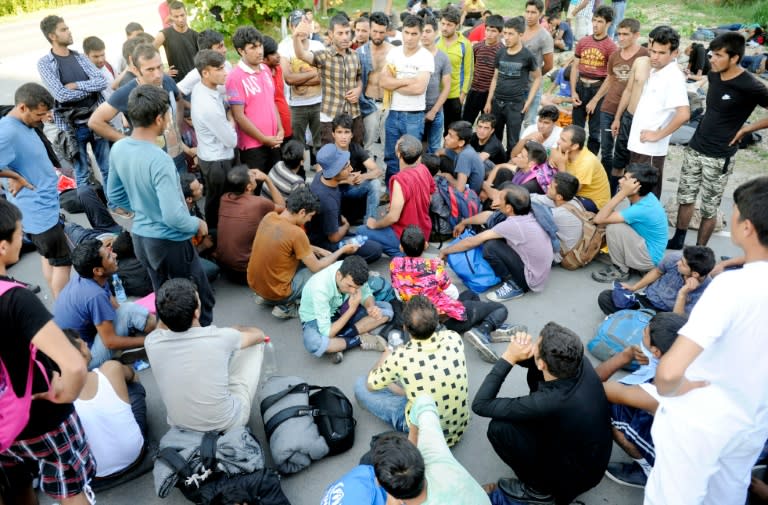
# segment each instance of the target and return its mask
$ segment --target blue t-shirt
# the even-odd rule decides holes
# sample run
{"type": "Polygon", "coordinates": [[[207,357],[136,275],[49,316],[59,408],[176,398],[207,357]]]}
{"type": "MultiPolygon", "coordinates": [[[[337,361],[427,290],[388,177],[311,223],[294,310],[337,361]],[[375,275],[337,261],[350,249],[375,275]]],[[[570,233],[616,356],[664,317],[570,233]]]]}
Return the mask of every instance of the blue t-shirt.
{"type": "Polygon", "coordinates": [[[654,264],[658,264],[662,260],[668,239],[667,234],[667,217],[663,207],[654,193],[649,193],[638,201],[620,212],[625,222],[633,228],[645,241],[650,257],[654,264]]]}
{"type": "Polygon", "coordinates": [[[564,75],[567,67],[562,67],[558,72],[554,84],[558,86],[558,91],[557,96],[567,97],[571,97],[571,92],[570,81],[566,79],[564,75]]]}
{"type": "Polygon", "coordinates": [[[340,227],[341,223],[341,194],[338,187],[331,187],[322,183],[322,177],[319,173],[314,178],[310,186],[312,193],[317,196],[320,202],[320,208],[307,226],[307,234],[311,244],[321,247],[334,249],[328,239],[329,235],[336,233],[340,227]]]}
{"type": "Polygon", "coordinates": [[[106,321],[114,321],[116,317],[116,311],[110,301],[111,293],[107,282],[103,287],[92,279],[86,279],[73,272],[73,276],[61,292],[53,305],[54,320],[61,329],[72,329],[78,332],[82,338],[90,347],[93,343],[97,333],[96,326],[106,321]]]}
{"type": "MultiPolygon", "coordinates": [[[[651,284],[646,288],[645,293],[647,297],[655,307],[664,311],[673,311],[678,292],[683,286],[685,282],[677,267],[677,263],[683,256],[683,252],[671,252],[666,255],[657,267],[662,272],[663,276],[651,284]]],[[[699,287],[695,290],[690,292],[686,301],[685,310],[689,314],[711,281],[709,276],[701,282],[699,287]]]]}
{"type": "Polygon", "coordinates": [[[562,33],[562,38],[565,46],[565,50],[569,51],[573,49],[574,36],[570,26],[567,22],[563,21],[562,20],[558,28],[562,33]]]}
{"type": "Polygon", "coordinates": [[[471,145],[465,145],[464,149],[457,156],[455,162],[455,175],[462,173],[467,175],[467,183],[471,189],[478,193],[480,192],[485,174],[485,170],[483,162],[475,150],[471,145]]]}
{"type": "Polygon", "coordinates": [[[29,127],[17,118],[8,115],[0,119],[0,169],[9,169],[19,174],[35,187],[35,189],[22,188],[15,197],[6,191],[7,199],[22,211],[22,226],[25,233],[39,234],[51,229],[59,220],[59,201],[57,189],[58,179],[43,142],[33,128],[29,127]]]}
{"type": "Polygon", "coordinates": [[[321,501],[321,505],[385,505],[387,499],[385,490],[376,482],[374,470],[372,466],[368,465],[359,465],[351,470],[340,479],[328,487],[321,501]]]}
{"type": "MultiPolygon", "coordinates": [[[[109,97],[108,102],[110,105],[127,116],[128,99],[130,94],[139,84],[135,78],[119,88],[109,97]]],[[[163,89],[177,97],[181,96],[180,92],[176,84],[170,76],[164,74],[162,84],[163,89]]],[[[175,98],[171,102],[171,107],[175,109],[175,98]]]]}

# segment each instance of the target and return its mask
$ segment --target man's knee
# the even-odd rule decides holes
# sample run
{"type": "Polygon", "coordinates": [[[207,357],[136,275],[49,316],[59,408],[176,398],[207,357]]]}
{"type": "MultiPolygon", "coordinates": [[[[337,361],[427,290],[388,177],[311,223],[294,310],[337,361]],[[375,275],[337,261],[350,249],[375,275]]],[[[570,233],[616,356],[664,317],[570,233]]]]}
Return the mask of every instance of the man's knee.
{"type": "Polygon", "coordinates": [[[328,346],[329,337],[320,332],[315,321],[311,321],[307,323],[304,323],[302,332],[305,349],[310,353],[317,357],[319,357],[323,355],[328,346]]]}

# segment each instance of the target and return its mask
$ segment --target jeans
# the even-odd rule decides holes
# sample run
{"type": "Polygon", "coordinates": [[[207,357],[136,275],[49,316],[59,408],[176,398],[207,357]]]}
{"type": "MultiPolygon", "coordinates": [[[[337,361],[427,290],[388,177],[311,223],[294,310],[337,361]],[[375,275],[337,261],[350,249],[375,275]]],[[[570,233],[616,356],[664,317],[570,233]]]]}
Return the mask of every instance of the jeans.
{"type": "Polygon", "coordinates": [[[139,382],[127,382],[127,388],[132,412],[143,436],[146,438],[148,428],[146,399],[146,392],[144,386],[139,382]]]}
{"type": "Polygon", "coordinates": [[[196,284],[201,305],[200,326],[207,326],[211,324],[213,318],[214,296],[199,257],[190,240],[175,241],[164,239],[150,238],[132,234],[132,238],[137,259],[145,266],[152,282],[155,293],[166,280],[173,278],[185,278],[190,279],[196,284]]]}
{"type": "MultiPolygon", "coordinates": [[[[122,303],[116,311],[116,315],[113,323],[115,334],[119,336],[131,336],[137,333],[144,331],[149,315],[149,311],[143,306],[130,302],[122,303]]],[[[89,370],[97,368],[114,356],[114,351],[106,347],[99,334],[97,334],[91,347],[91,352],[92,358],[88,365],[89,370]]]]}
{"type": "Polygon", "coordinates": [[[388,113],[388,111],[382,109],[382,102],[376,102],[376,111],[363,117],[363,121],[365,130],[363,147],[366,151],[370,152],[373,145],[376,141],[380,139],[382,144],[385,144],[385,138],[379,138],[385,136],[384,127],[388,113]]]}
{"type": "Polygon", "coordinates": [[[411,135],[421,140],[424,129],[424,111],[414,112],[390,111],[385,124],[385,144],[384,155],[386,166],[385,184],[388,188],[391,177],[399,172],[399,163],[395,151],[397,141],[404,135],[411,135]]]}
{"type": "Polygon", "coordinates": [[[175,157],[173,157],[173,161],[177,172],[181,175],[188,172],[188,168],[186,156],[183,152],[175,157]]]}
{"type": "Polygon", "coordinates": [[[318,104],[301,106],[290,106],[291,116],[291,127],[295,138],[302,142],[305,142],[305,133],[308,127],[311,133],[312,150],[316,153],[321,146],[320,135],[320,102],[316,103],[318,104]]]}
{"type": "Polygon", "coordinates": [[[214,262],[205,258],[200,258],[201,263],[206,276],[209,282],[210,283],[217,279],[219,275],[220,271],[220,267],[214,262]]]}
{"type": "Polygon", "coordinates": [[[380,199],[382,194],[382,189],[380,179],[368,179],[359,184],[354,185],[346,184],[340,184],[339,187],[342,199],[355,199],[366,198],[366,209],[365,218],[370,217],[376,218],[380,199]]]}
{"type": "Polygon", "coordinates": [[[506,125],[506,151],[507,157],[519,140],[523,118],[522,110],[525,102],[525,97],[521,97],[511,101],[502,101],[494,98],[492,108],[492,112],[496,118],[495,134],[500,141],[504,138],[504,128],[506,125]]]}
{"type": "Polygon", "coordinates": [[[89,169],[89,157],[86,145],[90,144],[100,171],[103,182],[103,186],[107,188],[107,183],[109,167],[109,155],[110,149],[108,140],[98,136],[84,124],[75,126],[75,138],[77,142],[78,150],[78,155],[74,160],[74,168],[77,186],[87,185],[89,181],[90,170],[89,169]]]}
{"type": "Polygon", "coordinates": [[[289,304],[298,300],[300,300],[304,286],[313,274],[309,269],[301,265],[294,275],[293,279],[291,281],[291,292],[285,299],[274,301],[266,300],[269,305],[282,305],[289,304]]]}
{"type": "Polygon", "coordinates": [[[367,235],[369,240],[375,241],[381,245],[384,253],[391,257],[395,257],[404,256],[404,254],[400,249],[400,241],[391,226],[379,229],[371,229],[364,225],[361,225],[356,230],[356,234],[361,235],[367,235]]]}
{"type": "MultiPolygon", "coordinates": [[[[600,144],[601,162],[611,184],[611,195],[615,195],[616,187],[613,180],[611,180],[611,175],[613,164],[613,160],[614,138],[611,131],[611,125],[615,117],[613,113],[599,112],[600,118],[600,127],[601,139],[600,144]]],[[[615,179],[617,185],[618,179],[615,179]]]]}
{"type": "Polygon", "coordinates": [[[611,5],[614,11],[614,18],[609,27],[608,34],[613,39],[615,38],[616,30],[619,24],[624,18],[627,0],[616,1],[614,0],[611,5]]]}
{"type": "Polygon", "coordinates": [[[357,379],[354,388],[354,393],[358,404],[370,412],[375,416],[383,420],[393,427],[397,432],[409,432],[405,417],[405,410],[407,403],[407,398],[394,393],[387,388],[376,391],[370,391],[367,387],[367,377],[361,377],[357,379]]]}
{"type": "MultiPolygon", "coordinates": [[[[587,86],[579,79],[576,86],[576,90],[581,101],[581,105],[573,108],[572,118],[575,125],[585,127],[588,119],[588,139],[587,146],[592,153],[597,155],[600,148],[600,115],[598,112],[587,116],[586,107],[587,105],[597,93],[602,83],[602,81],[587,86]]],[[[602,102],[602,98],[596,105],[595,110],[599,112],[602,102]]]]}
{"type": "Polygon", "coordinates": [[[486,241],[483,245],[483,256],[488,262],[493,270],[502,280],[507,281],[511,280],[521,289],[526,293],[530,290],[525,277],[525,266],[519,255],[510,247],[509,247],[504,239],[494,239],[486,241]]]}
{"type": "Polygon", "coordinates": [[[525,125],[537,124],[537,116],[538,110],[540,106],[542,94],[542,86],[540,86],[537,91],[531,104],[526,114],[524,121],[525,125]]]}
{"type": "MultiPolygon", "coordinates": [[[[304,345],[307,351],[317,357],[321,357],[327,350],[330,340],[330,336],[320,331],[316,319],[302,323],[302,333],[304,345]]],[[[343,333],[345,329],[350,327],[360,320],[367,316],[367,311],[361,304],[345,326],[341,330],[339,334],[343,333]]],[[[377,301],[376,305],[381,311],[383,315],[391,319],[394,314],[391,304],[377,301]]],[[[341,314],[338,312],[331,318],[334,322],[341,314]]]]}
{"type": "Polygon", "coordinates": [[[427,143],[427,153],[433,154],[442,147],[443,140],[444,118],[444,113],[441,108],[435,116],[433,121],[425,121],[423,138],[427,143]]]}

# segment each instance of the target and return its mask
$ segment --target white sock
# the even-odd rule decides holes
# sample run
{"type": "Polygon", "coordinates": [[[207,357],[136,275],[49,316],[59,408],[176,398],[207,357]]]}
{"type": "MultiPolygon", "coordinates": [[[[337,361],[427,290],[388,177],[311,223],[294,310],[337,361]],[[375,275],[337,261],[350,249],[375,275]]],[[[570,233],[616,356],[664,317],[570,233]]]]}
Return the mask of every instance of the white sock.
{"type": "Polygon", "coordinates": [[[652,466],[647,462],[645,458],[633,459],[635,458],[632,459],[641,467],[647,477],[650,473],[652,469],[652,466]]]}

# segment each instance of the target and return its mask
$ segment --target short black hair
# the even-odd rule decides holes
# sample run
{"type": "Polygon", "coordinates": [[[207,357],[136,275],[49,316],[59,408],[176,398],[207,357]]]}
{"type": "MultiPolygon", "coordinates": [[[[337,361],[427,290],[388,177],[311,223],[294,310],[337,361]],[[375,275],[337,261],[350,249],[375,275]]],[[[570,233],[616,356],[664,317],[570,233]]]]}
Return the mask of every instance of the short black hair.
{"type": "Polygon", "coordinates": [[[338,271],[341,273],[342,277],[351,276],[354,283],[358,286],[362,286],[367,282],[369,274],[369,267],[362,257],[355,255],[350,255],[344,259],[338,271]]]}
{"type": "Polygon", "coordinates": [[[51,43],[52,42],[49,37],[49,35],[55,32],[57,27],[59,23],[64,22],[63,18],[59,16],[55,15],[49,15],[42,19],[40,23],[40,28],[47,42],[51,43]]]}
{"type": "Polygon", "coordinates": [[[320,200],[311,190],[309,186],[305,184],[300,184],[293,189],[286,199],[286,207],[290,213],[297,214],[303,209],[307,213],[317,212],[320,208],[320,200]]]}
{"type": "Polygon", "coordinates": [[[54,99],[50,92],[44,87],[37,83],[26,83],[17,88],[14,94],[14,102],[16,106],[22,104],[31,109],[37,109],[41,104],[49,110],[54,107],[54,99]]]}
{"type": "Polygon", "coordinates": [[[263,55],[265,58],[270,55],[278,52],[278,45],[274,38],[268,36],[264,36],[262,44],[263,44],[263,55]]]}
{"type": "Polygon", "coordinates": [[[490,124],[491,128],[495,128],[496,122],[496,116],[490,113],[482,113],[479,117],[477,121],[477,124],[481,123],[481,122],[490,124]]]}
{"type": "Polygon", "coordinates": [[[353,22],[354,28],[356,28],[358,23],[370,23],[370,19],[365,15],[361,15],[353,22]]]}
{"type": "Polygon", "coordinates": [[[716,263],[714,252],[711,248],[704,246],[697,246],[687,246],[683,248],[683,256],[692,271],[697,273],[703,278],[710,274],[716,263]]]}
{"type": "Polygon", "coordinates": [[[158,318],[173,332],[182,332],[187,330],[191,327],[194,320],[194,314],[199,305],[196,286],[191,280],[184,278],[176,278],[165,281],[157,292],[155,304],[158,318]]]}
{"type": "Polygon", "coordinates": [[[97,51],[101,51],[105,50],[105,44],[102,39],[95,36],[90,36],[85,38],[83,42],[83,52],[87,55],[92,52],[97,51]]]}
{"type": "Polygon", "coordinates": [[[135,67],[135,62],[133,62],[133,54],[135,50],[139,45],[144,44],[148,44],[153,47],[151,35],[142,32],[142,33],[132,38],[125,41],[122,46],[122,55],[126,62],[127,63],[132,63],[135,67]],[[149,40],[146,39],[148,38],[144,36],[149,36],[149,40]]]}
{"type": "Polygon", "coordinates": [[[440,157],[432,153],[426,153],[421,156],[421,163],[425,165],[433,177],[440,171],[441,162],[440,157]]]}
{"type": "Polygon", "coordinates": [[[513,179],[515,174],[513,171],[508,168],[499,168],[496,173],[492,182],[492,186],[496,189],[500,189],[503,184],[513,179]]]}
{"type": "Polygon", "coordinates": [[[184,3],[178,0],[174,0],[174,1],[169,2],[169,10],[175,10],[182,9],[186,10],[184,3]]]}
{"type": "Polygon", "coordinates": [[[586,132],[584,128],[577,125],[572,124],[563,128],[563,132],[571,132],[571,142],[577,144],[581,150],[584,148],[586,140],[586,132]]]}
{"type": "Polygon", "coordinates": [[[208,67],[219,68],[223,66],[225,62],[225,57],[219,52],[209,49],[200,50],[195,56],[194,61],[195,67],[201,75],[204,69],[208,67]]]}
{"type": "Polygon", "coordinates": [[[334,132],[339,127],[350,130],[351,131],[353,129],[354,121],[351,115],[348,113],[343,112],[336,115],[332,121],[332,131],[334,132]]]}
{"type": "Polygon", "coordinates": [[[504,23],[504,18],[500,15],[490,15],[486,18],[485,23],[486,29],[491,28],[496,28],[500,33],[503,29],[504,23]]]}
{"type": "MultiPolygon", "coordinates": [[[[227,175],[227,182],[232,192],[240,195],[244,194],[249,183],[251,182],[249,170],[248,166],[244,164],[241,164],[231,168],[227,175]]],[[[187,176],[192,174],[183,174],[187,176]]],[[[186,193],[184,197],[187,197],[186,193]]]]}
{"type": "Polygon", "coordinates": [[[143,32],[144,30],[142,25],[137,22],[131,22],[126,25],[125,30],[126,36],[128,36],[133,33],[139,31],[143,32]]]}
{"type": "Polygon", "coordinates": [[[400,238],[400,244],[406,257],[420,257],[423,253],[425,248],[426,242],[424,234],[420,227],[414,224],[409,224],[403,231],[400,238]]]}
{"type": "Polygon", "coordinates": [[[607,5],[602,5],[596,9],[592,17],[599,17],[603,19],[608,23],[612,22],[614,18],[614,11],[612,7],[607,5]]]}
{"type": "Polygon", "coordinates": [[[455,121],[449,125],[449,129],[454,131],[460,140],[464,140],[465,145],[469,145],[471,141],[473,133],[472,125],[468,121],[458,120],[460,121],[455,121]]]}
{"type": "Polygon", "coordinates": [[[370,23],[375,24],[389,28],[390,22],[390,18],[383,12],[378,11],[374,12],[370,15],[370,23]]]}
{"type": "Polygon", "coordinates": [[[571,330],[554,322],[549,322],[543,327],[538,344],[539,348],[539,358],[545,362],[549,373],[559,379],[566,379],[576,376],[581,366],[584,352],[583,345],[578,335],[571,330]]]}
{"type": "Polygon", "coordinates": [[[180,174],[180,184],[184,198],[193,198],[193,193],[191,189],[191,184],[198,180],[194,174],[188,173],[180,174]]]}
{"type": "Polygon", "coordinates": [[[236,51],[244,50],[248,44],[259,45],[263,43],[263,38],[261,33],[253,26],[242,26],[237,29],[232,37],[232,42],[236,51]]]}
{"type": "Polygon", "coordinates": [[[537,116],[541,119],[548,119],[554,122],[557,122],[559,118],[559,111],[556,106],[552,105],[545,105],[540,108],[537,116]]]}
{"type": "Polygon", "coordinates": [[[759,242],[763,247],[768,247],[768,205],[764,202],[768,202],[768,176],[761,176],[741,184],[734,192],[734,203],[737,207],[740,215],[739,222],[749,219],[756,231],[759,242]]]}
{"type": "Polygon", "coordinates": [[[738,56],[737,62],[741,62],[745,52],[746,40],[739,32],[727,32],[718,36],[711,41],[709,45],[709,51],[716,51],[722,49],[727,53],[729,57],[738,56]]]}
{"type": "Polygon", "coordinates": [[[627,175],[631,175],[640,183],[640,187],[638,193],[641,196],[645,196],[655,188],[659,179],[659,174],[657,168],[648,163],[631,163],[626,170],[627,175]]]}
{"type": "Polygon", "coordinates": [[[542,1],[540,0],[527,0],[525,4],[525,7],[529,6],[533,6],[536,7],[540,14],[544,12],[544,5],[542,1]]]}
{"type": "Polygon", "coordinates": [[[649,34],[649,43],[658,43],[661,45],[670,45],[670,52],[673,52],[679,48],[680,38],[679,34],[672,26],[662,25],[654,28],[649,34]]]}
{"type": "Polygon", "coordinates": [[[439,324],[439,318],[437,310],[431,300],[425,296],[418,295],[413,297],[405,303],[402,316],[404,323],[404,327],[410,336],[418,340],[423,340],[432,336],[436,330],[439,324]]]}
{"type": "MultiPolygon", "coordinates": [[[[150,43],[140,42],[135,45],[131,55],[131,61],[138,71],[140,69],[140,61],[148,61],[159,54],[158,50],[150,43]]],[[[137,40],[140,38],[138,37],[130,40],[137,40]]]]}
{"type": "Polygon", "coordinates": [[[457,25],[460,23],[461,17],[461,13],[456,7],[450,6],[445,8],[440,11],[440,18],[457,25]]]}
{"type": "Polygon", "coordinates": [[[421,17],[415,15],[409,14],[403,21],[402,28],[406,28],[406,27],[410,28],[417,27],[419,32],[423,32],[424,22],[421,17]]]}
{"type": "Polygon", "coordinates": [[[127,111],[128,118],[135,127],[147,127],[154,123],[158,116],[163,116],[168,111],[169,105],[168,93],[164,89],[151,85],[146,84],[137,86],[129,95],[127,111]]]}
{"type": "Polygon", "coordinates": [[[530,214],[531,206],[530,193],[525,187],[517,185],[513,185],[506,190],[505,197],[505,203],[512,206],[515,215],[518,216],[530,214]]]}
{"type": "Polygon", "coordinates": [[[547,161],[547,151],[545,147],[541,144],[537,142],[533,141],[528,141],[524,144],[524,148],[528,155],[529,161],[534,161],[537,165],[541,165],[547,161]]]}
{"type": "Polygon", "coordinates": [[[521,16],[517,16],[508,19],[505,21],[504,26],[505,29],[511,29],[515,30],[518,34],[522,35],[525,31],[525,26],[526,26],[524,18],[521,16]]]}
{"type": "Polygon", "coordinates": [[[662,354],[666,353],[674,343],[678,335],[680,330],[687,321],[687,317],[681,315],[673,312],[660,312],[653,316],[648,325],[651,346],[658,347],[662,354]]]}
{"type": "Polygon", "coordinates": [[[206,29],[199,33],[197,41],[198,43],[198,47],[200,50],[207,49],[212,49],[213,46],[221,43],[225,40],[223,36],[220,32],[210,29],[206,29]]]}
{"type": "Polygon", "coordinates": [[[121,231],[113,241],[112,246],[112,250],[117,256],[118,260],[125,259],[134,258],[135,254],[131,234],[126,230],[121,231]]]}
{"type": "Polygon", "coordinates": [[[284,143],[281,149],[282,160],[284,164],[288,169],[293,170],[299,168],[304,161],[305,146],[302,142],[295,139],[292,139],[284,143]]]}
{"type": "Polygon", "coordinates": [[[423,148],[421,141],[411,135],[406,135],[402,136],[396,144],[396,148],[405,163],[411,165],[415,163],[422,156],[423,148]]]}
{"type": "Polygon", "coordinates": [[[346,13],[341,12],[336,14],[330,19],[329,24],[329,32],[333,32],[335,27],[338,26],[345,27],[350,25],[350,21],[346,13]]]}
{"type": "Polygon", "coordinates": [[[71,252],[71,258],[72,264],[75,270],[82,278],[91,279],[94,277],[93,269],[98,268],[103,266],[103,260],[100,251],[104,244],[99,239],[87,239],[80,242],[71,252]]]}
{"type": "Polygon", "coordinates": [[[557,172],[553,179],[556,184],[556,192],[566,201],[570,201],[577,195],[580,184],[578,178],[571,174],[566,172],[557,172]]]}
{"type": "Polygon", "coordinates": [[[399,500],[415,498],[423,491],[425,482],[425,465],[424,460],[417,447],[412,444],[403,433],[389,432],[378,437],[372,448],[372,460],[376,479],[388,494],[399,500]]]}
{"type": "Polygon", "coordinates": [[[631,18],[625,18],[618,24],[618,28],[625,28],[629,29],[631,33],[640,33],[640,23],[637,19],[631,18]]]}
{"type": "Polygon", "coordinates": [[[21,211],[13,204],[8,201],[4,198],[0,198],[0,241],[4,241],[11,242],[18,223],[22,218],[21,211]]]}

